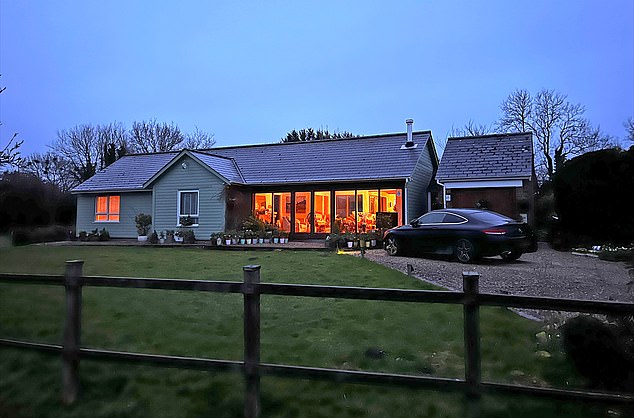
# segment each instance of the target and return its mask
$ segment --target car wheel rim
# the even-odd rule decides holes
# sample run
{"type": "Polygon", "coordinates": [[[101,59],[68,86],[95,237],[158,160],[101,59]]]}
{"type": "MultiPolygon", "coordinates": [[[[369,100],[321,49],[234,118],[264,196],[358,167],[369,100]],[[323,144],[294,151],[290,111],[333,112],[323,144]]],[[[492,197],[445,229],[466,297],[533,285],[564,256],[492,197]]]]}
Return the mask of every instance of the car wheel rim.
{"type": "Polygon", "coordinates": [[[465,240],[462,240],[457,243],[456,248],[456,255],[459,261],[463,262],[467,262],[471,260],[473,252],[473,246],[470,242],[465,240]]]}
{"type": "Polygon", "coordinates": [[[391,237],[387,239],[386,249],[389,255],[394,255],[396,254],[398,250],[397,246],[396,239],[392,237],[391,237]]]}

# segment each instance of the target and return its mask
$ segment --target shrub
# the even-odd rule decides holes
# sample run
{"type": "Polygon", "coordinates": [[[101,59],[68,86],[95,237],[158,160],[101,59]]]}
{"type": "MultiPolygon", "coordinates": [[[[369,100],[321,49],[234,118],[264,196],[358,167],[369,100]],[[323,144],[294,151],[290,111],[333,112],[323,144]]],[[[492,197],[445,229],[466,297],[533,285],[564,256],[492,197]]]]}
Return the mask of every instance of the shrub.
{"type": "Polygon", "coordinates": [[[49,226],[34,228],[27,228],[23,227],[19,228],[15,228],[12,232],[12,241],[14,245],[25,245],[33,243],[50,242],[61,241],[69,239],[69,230],[67,227],[60,225],[51,225],[49,226]]]}
{"type": "Polygon", "coordinates": [[[156,231],[153,231],[149,238],[149,242],[152,244],[158,244],[159,240],[159,239],[158,235],[156,231]]]}
{"type": "Polygon", "coordinates": [[[195,239],[195,234],[193,230],[187,229],[188,230],[183,230],[179,231],[180,235],[183,239],[183,243],[186,244],[191,244],[195,243],[196,237],[195,239]]]}
{"type": "Polygon", "coordinates": [[[104,228],[98,233],[98,235],[97,236],[99,241],[108,241],[110,238],[109,232],[104,228]]]}
{"type": "Polygon", "coordinates": [[[587,315],[581,315],[566,321],[562,328],[562,342],[569,359],[573,362],[580,374],[589,379],[592,387],[614,390],[634,390],[634,322],[631,316],[619,318],[612,324],[587,315]]]}
{"type": "Polygon", "coordinates": [[[152,223],[152,219],[151,215],[141,213],[135,216],[135,220],[137,231],[140,236],[146,236],[149,231],[149,228],[152,223]]]}

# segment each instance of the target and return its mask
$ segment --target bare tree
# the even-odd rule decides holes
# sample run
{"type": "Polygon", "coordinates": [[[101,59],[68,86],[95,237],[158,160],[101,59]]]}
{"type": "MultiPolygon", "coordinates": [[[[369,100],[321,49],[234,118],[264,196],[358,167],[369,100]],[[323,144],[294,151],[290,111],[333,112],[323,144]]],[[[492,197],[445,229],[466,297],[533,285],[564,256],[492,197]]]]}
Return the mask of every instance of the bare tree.
{"type": "Polygon", "coordinates": [[[86,180],[94,175],[99,165],[100,157],[102,149],[102,145],[99,140],[98,128],[85,124],[76,126],[67,130],[61,130],[57,132],[57,138],[50,147],[55,154],[68,162],[74,181],[81,182],[86,180]]]}
{"type": "Polygon", "coordinates": [[[626,130],[627,134],[627,139],[634,142],[634,118],[630,117],[630,119],[629,117],[625,123],[624,121],[624,126],[626,130]]]}
{"type": "Polygon", "coordinates": [[[154,119],[149,121],[134,122],[130,134],[130,144],[134,152],[147,153],[176,150],[180,148],[185,139],[185,137],[176,124],[159,123],[154,119]]]}
{"type": "Polygon", "coordinates": [[[213,147],[216,141],[213,134],[209,134],[201,130],[196,126],[194,131],[186,135],[184,143],[184,148],[189,149],[204,149],[213,147]]]}
{"type": "Polygon", "coordinates": [[[530,130],[529,124],[529,120],[532,115],[532,99],[530,94],[527,90],[519,89],[513,92],[504,100],[500,106],[503,115],[497,124],[499,132],[526,132],[530,130]]]}
{"type": "Polygon", "coordinates": [[[37,177],[45,183],[53,184],[58,187],[60,191],[66,192],[79,183],[73,175],[69,162],[54,153],[50,151],[44,154],[34,153],[27,157],[24,166],[24,171],[37,177]]]}
{"type": "Polygon", "coordinates": [[[593,127],[589,121],[584,117],[585,109],[581,104],[572,104],[568,101],[566,96],[553,90],[540,90],[533,99],[526,90],[516,90],[501,104],[502,116],[498,122],[498,129],[509,132],[532,132],[538,153],[537,159],[538,163],[544,169],[537,171],[546,173],[546,177],[551,179],[563,162],[569,158],[590,151],[610,147],[610,137],[602,133],[598,127],[593,127]]]}
{"type": "Polygon", "coordinates": [[[458,128],[452,127],[449,136],[452,137],[475,136],[481,136],[491,134],[492,130],[490,126],[482,124],[476,124],[473,120],[469,120],[462,128],[458,128]]]}
{"type": "Polygon", "coordinates": [[[102,169],[113,163],[115,161],[125,155],[130,147],[129,133],[123,124],[116,122],[106,125],[99,125],[96,127],[99,138],[98,141],[101,151],[100,156],[100,168],[102,169]]]}
{"type": "MultiPolygon", "coordinates": [[[[14,133],[11,138],[4,147],[0,149],[0,168],[6,165],[19,167],[23,165],[24,159],[21,157],[19,149],[23,143],[23,141],[15,141],[19,133],[14,133]]],[[[0,87],[0,94],[6,90],[6,87],[0,87]]]]}

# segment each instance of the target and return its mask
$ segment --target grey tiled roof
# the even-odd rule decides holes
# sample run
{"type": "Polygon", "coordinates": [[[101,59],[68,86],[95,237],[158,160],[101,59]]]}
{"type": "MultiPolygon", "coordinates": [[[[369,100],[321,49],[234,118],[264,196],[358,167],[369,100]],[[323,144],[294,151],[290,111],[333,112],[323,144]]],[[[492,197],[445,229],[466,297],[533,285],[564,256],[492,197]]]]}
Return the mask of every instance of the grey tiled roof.
{"type": "Polygon", "coordinates": [[[79,185],[71,191],[75,192],[102,191],[118,191],[142,189],[145,182],[153,176],[176,156],[179,152],[171,152],[167,153],[143,154],[125,156],[104,169],[98,172],[92,177],[79,185]]]}
{"type": "MultiPolygon", "coordinates": [[[[413,132],[416,148],[400,149],[406,141],[406,134],[391,134],[334,140],[213,148],[202,151],[189,151],[201,161],[233,183],[258,185],[295,183],[349,181],[389,179],[404,179],[410,177],[421,153],[427,152],[427,142],[432,140],[430,131],[413,132]]],[[[143,189],[144,184],[168,164],[179,152],[144,154],[125,156],[74,189],[73,192],[111,191],[143,189]]]]}
{"type": "Polygon", "coordinates": [[[404,179],[411,175],[421,152],[427,152],[426,143],[432,139],[429,130],[413,133],[413,138],[418,147],[411,149],[400,149],[406,141],[406,134],[393,134],[334,140],[315,141],[296,143],[275,144],[216,148],[204,151],[211,154],[233,158],[238,166],[247,184],[270,184],[347,181],[386,179],[404,179]]]}
{"type": "Polygon", "coordinates": [[[234,160],[233,159],[204,153],[192,151],[192,154],[201,160],[206,165],[227,179],[232,183],[244,183],[244,180],[234,160]]]}
{"type": "Polygon", "coordinates": [[[532,136],[529,132],[516,134],[502,134],[473,137],[448,138],[436,177],[441,182],[449,180],[504,179],[502,178],[523,178],[532,176],[533,153],[532,136]]]}

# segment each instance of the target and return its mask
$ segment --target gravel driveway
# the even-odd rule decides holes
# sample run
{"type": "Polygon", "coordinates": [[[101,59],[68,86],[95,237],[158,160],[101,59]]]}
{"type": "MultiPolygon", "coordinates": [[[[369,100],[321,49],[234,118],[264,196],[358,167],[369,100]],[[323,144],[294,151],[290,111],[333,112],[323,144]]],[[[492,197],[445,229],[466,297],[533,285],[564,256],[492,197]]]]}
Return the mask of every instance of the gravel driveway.
{"type": "MultiPolygon", "coordinates": [[[[422,280],[452,290],[462,290],[462,271],[477,271],[480,275],[480,290],[487,293],[508,294],[567,298],[634,302],[634,290],[630,284],[634,278],[634,269],[628,269],[627,263],[603,261],[597,258],[573,255],[571,253],[554,251],[545,243],[540,243],[538,252],[525,254],[518,260],[513,262],[505,262],[498,257],[480,259],[477,263],[467,265],[441,258],[390,257],[382,250],[368,250],[365,258],[406,273],[408,263],[414,267],[413,275],[422,280]]],[[[548,312],[526,312],[543,319],[559,316],[548,312]]]]}

